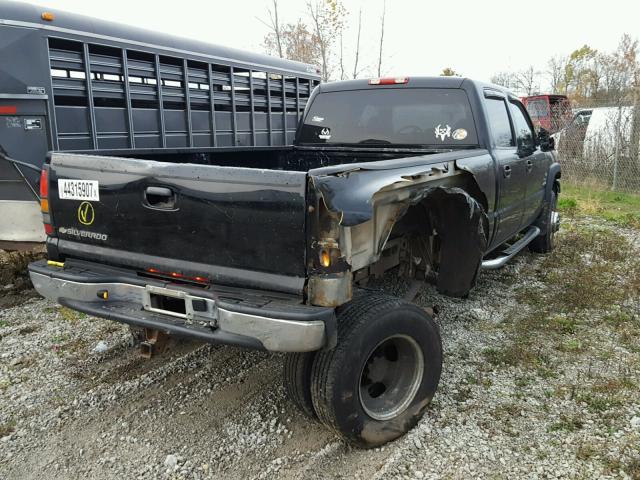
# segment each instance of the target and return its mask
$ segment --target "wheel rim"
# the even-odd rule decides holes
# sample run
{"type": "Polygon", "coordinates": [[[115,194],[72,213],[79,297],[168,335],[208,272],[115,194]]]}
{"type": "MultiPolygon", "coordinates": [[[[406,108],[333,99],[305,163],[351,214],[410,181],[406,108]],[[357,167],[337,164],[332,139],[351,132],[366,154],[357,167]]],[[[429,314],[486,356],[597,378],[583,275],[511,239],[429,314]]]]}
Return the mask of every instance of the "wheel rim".
{"type": "Polygon", "coordinates": [[[560,226],[560,213],[554,210],[551,214],[551,218],[552,232],[555,233],[559,230],[560,226]]]}
{"type": "Polygon", "coordinates": [[[555,244],[555,240],[556,232],[558,232],[560,227],[560,215],[556,208],[556,204],[554,201],[550,216],[549,234],[550,246],[553,248],[555,244]]]}
{"type": "Polygon", "coordinates": [[[359,393],[361,406],[367,414],[374,419],[382,421],[391,419],[397,416],[407,409],[414,399],[422,381],[424,370],[424,358],[421,348],[413,338],[403,335],[396,335],[387,338],[378,344],[369,355],[364,365],[360,376],[359,393]]]}

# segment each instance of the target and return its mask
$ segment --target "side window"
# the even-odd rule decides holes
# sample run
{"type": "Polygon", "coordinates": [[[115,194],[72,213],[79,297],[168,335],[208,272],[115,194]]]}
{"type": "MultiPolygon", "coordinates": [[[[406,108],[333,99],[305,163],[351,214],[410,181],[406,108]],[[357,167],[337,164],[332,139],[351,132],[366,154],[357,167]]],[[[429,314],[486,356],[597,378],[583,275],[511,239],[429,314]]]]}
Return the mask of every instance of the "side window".
{"type": "Polygon", "coordinates": [[[486,98],[485,103],[488,115],[493,138],[497,147],[515,147],[506,104],[504,100],[495,98],[486,98]]]}
{"type": "Polygon", "coordinates": [[[517,147],[520,149],[535,149],[535,139],[533,130],[527,118],[524,113],[522,105],[515,102],[510,102],[509,101],[516,134],[517,147]]]}

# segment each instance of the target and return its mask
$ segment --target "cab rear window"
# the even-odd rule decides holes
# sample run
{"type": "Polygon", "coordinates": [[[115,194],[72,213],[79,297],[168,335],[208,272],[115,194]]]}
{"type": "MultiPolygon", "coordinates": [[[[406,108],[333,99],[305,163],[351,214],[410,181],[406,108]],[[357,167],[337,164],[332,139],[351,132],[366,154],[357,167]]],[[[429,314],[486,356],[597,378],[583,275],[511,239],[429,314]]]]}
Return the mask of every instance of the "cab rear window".
{"type": "Polygon", "coordinates": [[[478,145],[477,135],[468,98],[462,89],[426,89],[405,87],[319,93],[315,98],[307,113],[301,132],[299,143],[310,145],[318,144],[327,145],[370,145],[442,146],[446,147],[478,145]]]}

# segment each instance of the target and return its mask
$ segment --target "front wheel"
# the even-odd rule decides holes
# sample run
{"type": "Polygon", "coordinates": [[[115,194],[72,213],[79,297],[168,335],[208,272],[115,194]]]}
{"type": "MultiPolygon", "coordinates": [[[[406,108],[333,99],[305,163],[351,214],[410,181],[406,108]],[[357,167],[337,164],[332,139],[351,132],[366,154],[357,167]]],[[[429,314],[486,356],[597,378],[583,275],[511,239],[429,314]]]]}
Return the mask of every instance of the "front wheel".
{"type": "Polygon", "coordinates": [[[438,327],[430,316],[419,307],[396,298],[379,295],[369,295],[350,302],[338,311],[338,345],[334,350],[318,352],[313,364],[311,384],[311,395],[315,411],[320,421],[357,446],[369,448],[378,446],[400,437],[414,426],[422,416],[436,391],[442,368],[442,347],[438,327]]]}
{"type": "Polygon", "coordinates": [[[560,216],[557,209],[557,193],[554,188],[548,202],[544,208],[541,217],[536,224],[541,228],[541,232],[539,236],[534,239],[529,245],[529,249],[534,252],[541,253],[550,253],[555,247],[555,236],[560,226],[560,216]]]}

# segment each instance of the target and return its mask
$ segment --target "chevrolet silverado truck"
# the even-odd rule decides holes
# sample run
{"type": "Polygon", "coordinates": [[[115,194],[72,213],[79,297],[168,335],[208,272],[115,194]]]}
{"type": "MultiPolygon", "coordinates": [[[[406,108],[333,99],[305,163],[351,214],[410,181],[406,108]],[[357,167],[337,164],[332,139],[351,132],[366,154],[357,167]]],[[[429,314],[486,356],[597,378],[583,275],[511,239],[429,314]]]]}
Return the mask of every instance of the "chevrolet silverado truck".
{"type": "Polygon", "coordinates": [[[38,293],[74,310],[144,329],[147,346],[159,332],[201,340],[284,353],[284,385],[289,398],[302,410],[359,447],[375,447],[406,433],[423,415],[439,384],[443,355],[439,329],[429,313],[407,301],[367,288],[367,280],[390,271],[415,281],[433,282],[440,293],[461,297],[468,295],[482,268],[498,268],[526,246],[537,252],[550,252],[560,222],[556,208],[560,174],[549,135],[542,130],[537,136],[521,100],[500,87],[460,78],[411,78],[344,81],[319,85],[314,91],[299,124],[294,146],[246,151],[195,151],[188,155],[134,158],[53,152],[44,167],[40,184],[48,259],[30,264],[30,277],[38,293]]]}

